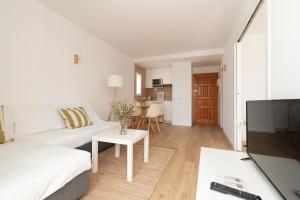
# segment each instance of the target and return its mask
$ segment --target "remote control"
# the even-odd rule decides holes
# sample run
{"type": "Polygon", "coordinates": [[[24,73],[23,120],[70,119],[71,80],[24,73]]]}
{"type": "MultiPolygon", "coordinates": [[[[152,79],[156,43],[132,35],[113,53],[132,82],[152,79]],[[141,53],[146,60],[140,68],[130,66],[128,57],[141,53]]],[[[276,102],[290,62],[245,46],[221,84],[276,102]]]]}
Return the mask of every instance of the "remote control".
{"type": "Polygon", "coordinates": [[[212,190],[220,192],[224,194],[228,194],[247,200],[262,200],[261,197],[247,192],[230,187],[227,186],[219,183],[213,182],[212,181],[210,188],[212,190]]]}

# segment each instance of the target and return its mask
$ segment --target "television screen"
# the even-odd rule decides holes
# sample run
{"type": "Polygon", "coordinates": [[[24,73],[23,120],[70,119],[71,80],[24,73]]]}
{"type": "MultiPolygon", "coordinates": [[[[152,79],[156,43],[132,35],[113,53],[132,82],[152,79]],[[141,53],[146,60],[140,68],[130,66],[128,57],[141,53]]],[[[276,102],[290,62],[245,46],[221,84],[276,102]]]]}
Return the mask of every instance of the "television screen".
{"type": "Polygon", "coordinates": [[[247,152],[254,161],[284,198],[290,200],[300,200],[300,99],[298,100],[274,100],[252,101],[248,101],[246,106],[247,110],[247,152]]]}

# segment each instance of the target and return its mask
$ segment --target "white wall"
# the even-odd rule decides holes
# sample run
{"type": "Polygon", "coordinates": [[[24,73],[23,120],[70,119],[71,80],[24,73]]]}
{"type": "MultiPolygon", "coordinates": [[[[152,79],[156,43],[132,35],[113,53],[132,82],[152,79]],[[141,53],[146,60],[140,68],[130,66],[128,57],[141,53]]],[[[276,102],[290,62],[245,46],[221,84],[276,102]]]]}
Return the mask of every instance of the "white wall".
{"type": "Polygon", "coordinates": [[[172,78],[173,82],[172,89],[172,125],[176,125],[191,126],[192,124],[192,71],[191,62],[184,62],[180,63],[176,63],[172,64],[172,78]]]}
{"type": "Polygon", "coordinates": [[[220,66],[206,66],[208,67],[204,66],[206,67],[193,67],[192,70],[193,74],[202,73],[210,73],[219,72],[220,70],[220,66]]]}
{"type": "Polygon", "coordinates": [[[1,2],[0,13],[1,27],[0,36],[1,40],[0,51],[1,55],[0,74],[0,104],[24,103],[29,104],[34,103],[67,104],[90,103],[95,107],[97,111],[101,116],[106,118],[109,110],[109,104],[112,94],[112,90],[106,86],[107,75],[115,73],[123,75],[124,81],[124,86],[121,90],[120,95],[129,99],[133,99],[133,72],[134,68],[131,64],[131,58],[103,41],[97,38],[45,7],[41,4],[34,0],[21,1],[19,0],[6,0],[1,2]],[[76,65],[72,63],[72,54],[79,54],[81,58],[80,64],[76,65]]]}
{"type": "Polygon", "coordinates": [[[253,1],[245,1],[237,17],[236,16],[237,21],[233,25],[232,30],[228,38],[224,48],[224,55],[222,60],[222,64],[227,66],[226,72],[223,72],[223,129],[225,133],[232,145],[234,144],[234,122],[235,124],[234,115],[234,109],[235,111],[234,104],[235,99],[234,92],[234,79],[235,81],[234,74],[234,43],[237,42],[239,37],[247,23],[257,4],[258,0],[253,1]]]}
{"type": "Polygon", "coordinates": [[[242,92],[243,100],[256,100],[265,99],[267,96],[267,51],[266,38],[264,34],[251,34],[246,36],[242,41],[241,46],[242,50],[241,55],[242,53],[242,92]]]}
{"type": "Polygon", "coordinates": [[[300,0],[288,0],[284,1],[280,0],[272,0],[268,2],[269,4],[269,8],[270,12],[269,17],[270,28],[269,41],[270,56],[269,60],[271,69],[271,99],[287,99],[300,98],[300,80],[299,76],[300,72],[300,61],[299,57],[300,53],[300,28],[299,24],[300,14],[299,10],[300,8],[300,0]]]}
{"type": "MultiPolygon", "coordinates": [[[[267,4],[263,3],[256,14],[251,23],[248,29],[244,35],[241,41],[241,93],[241,107],[242,119],[237,119],[240,120],[246,121],[246,101],[251,100],[262,100],[267,99],[268,93],[268,79],[267,46],[267,4]]],[[[242,133],[242,140],[246,140],[246,127],[241,127],[242,133]]]]}

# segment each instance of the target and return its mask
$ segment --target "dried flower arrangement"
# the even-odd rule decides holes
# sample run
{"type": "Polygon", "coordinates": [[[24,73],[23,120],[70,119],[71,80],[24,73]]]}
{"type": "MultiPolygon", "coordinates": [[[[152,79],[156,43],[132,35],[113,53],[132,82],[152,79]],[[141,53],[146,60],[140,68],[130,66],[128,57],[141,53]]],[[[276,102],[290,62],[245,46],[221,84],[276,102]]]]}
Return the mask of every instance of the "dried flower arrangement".
{"type": "Polygon", "coordinates": [[[112,103],[112,110],[115,117],[120,123],[121,130],[120,132],[121,136],[122,134],[126,134],[127,123],[128,119],[132,116],[135,111],[135,107],[133,103],[130,103],[126,101],[122,101],[118,100],[113,102],[112,103]]]}

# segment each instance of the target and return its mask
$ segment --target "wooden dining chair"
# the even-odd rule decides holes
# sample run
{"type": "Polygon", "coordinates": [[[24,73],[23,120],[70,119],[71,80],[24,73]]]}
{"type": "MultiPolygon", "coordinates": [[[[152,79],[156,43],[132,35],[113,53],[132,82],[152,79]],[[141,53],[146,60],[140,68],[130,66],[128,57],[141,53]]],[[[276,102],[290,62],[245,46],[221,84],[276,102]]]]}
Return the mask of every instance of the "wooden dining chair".
{"type": "Polygon", "coordinates": [[[159,119],[162,119],[162,122],[164,122],[164,117],[165,109],[164,104],[160,104],[160,108],[159,119]]]}
{"type": "Polygon", "coordinates": [[[140,102],[137,102],[137,100],[134,104],[134,110],[135,110],[132,116],[131,115],[130,127],[135,128],[139,127],[138,126],[138,124],[140,120],[142,112],[142,110],[140,106],[141,106],[140,102]]]}
{"type": "Polygon", "coordinates": [[[148,110],[146,115],[145,116],[141,116],[141,118],[138,124],[138,129],[142,129],[144,126],[144,124],[147,120],[148,122],[147,128],[149,132],[151,128],[155,133],[156,131],[154,127],[156,126],[159,134],[161,131],[159,125],[159,119],[161,112],[161,105],[159,104],[151,104],[148,110]]]}

